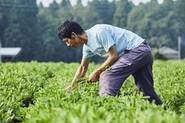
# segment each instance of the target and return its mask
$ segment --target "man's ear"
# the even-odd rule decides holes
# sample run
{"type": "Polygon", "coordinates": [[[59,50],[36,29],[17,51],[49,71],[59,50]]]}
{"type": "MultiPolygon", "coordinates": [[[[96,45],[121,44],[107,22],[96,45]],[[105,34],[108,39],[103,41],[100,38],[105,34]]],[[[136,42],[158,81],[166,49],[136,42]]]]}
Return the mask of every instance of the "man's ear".
{"type": "Polygon", "coordinates": [[[71,38],[75,38],[76,37],[76,33],[74,32],[71,33],[71,38]]]}

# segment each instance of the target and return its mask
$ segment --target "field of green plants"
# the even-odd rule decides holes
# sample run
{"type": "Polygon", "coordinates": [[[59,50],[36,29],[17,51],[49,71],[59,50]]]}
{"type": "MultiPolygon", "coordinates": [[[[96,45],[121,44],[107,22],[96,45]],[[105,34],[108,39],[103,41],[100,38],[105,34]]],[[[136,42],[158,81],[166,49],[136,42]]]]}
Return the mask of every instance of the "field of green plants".
{"type": "MultiPolygon", "coordinates": [[[[66,92],[62,90],[69,85],[79,64],[75,63],[65,64],[67,63],[39,63],[35,62],[27,63],[0,63],[0,123],[7,123],[9,122],[14,123],[20,122],[27,123],[98,123],[185,123],[185,61],[155,61],[153,70],[154,74],[155,88],[157,92],[165,104],[167,110],[164,110],[164,106],[157,106],[153,103],[149,103],[136,88],[133,78],[129,77],[124,84],[120,91],[120,95],[116,97],[104,97],[100,98],[98,94],[99,83],[87,83],[85,82],[80,84],[71,91],[66,92]]],[[[87,72],[86,77],[95,69],[101,65],[91,63],[87,72]]]]}

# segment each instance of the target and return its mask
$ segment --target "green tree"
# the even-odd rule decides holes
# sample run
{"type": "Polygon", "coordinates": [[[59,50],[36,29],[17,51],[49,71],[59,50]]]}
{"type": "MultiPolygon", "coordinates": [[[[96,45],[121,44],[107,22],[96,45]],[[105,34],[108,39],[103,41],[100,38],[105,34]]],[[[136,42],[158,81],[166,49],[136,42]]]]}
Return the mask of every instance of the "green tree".
{"type": "Polygon", "coordinates": [[[35,44],[38,40],[36,39],[39,37],[35,36],[38,34],[36,24],[37,26],[37,18],[36,16],[38,11],[36,3],[36,0],[30,1],[32,0],[26,1],[28,2],[18,0],[17,1],[13,1],[12,4],[9,4],[10,8],[6,12],[9,19],[8,23],[8,27],[5,29],[3,35],[4,39],[4,46],[9,47],[9,46],[16,47],[14,46],[22,47],[22,51],[20,55],[19,56],[20,59],[18,60],[27,61],[31,61],[35,56],[34,54],[37,50],[37,48],[35,44]]]}
{"type": "MultiPolygon", "coordinates": [[[[148,26],[146,29],[143,29],[143,27],[147,27],[143,25],[147,23],[143,21],[145,18],[145,16],[148,11],[147,5],[146,7],[145,4],[141,4],[138,6],[133,8],[133,10],[129,13],[127,23],[127,28],[138,34],[144,38],[148,38],[147,34],[144,32],[146,32],[150,29],[149,28],[148,26]]],[[[148,19],[144,20],[147,21],[148,21],[148,19]]]]}
{"type": "Polygon", "coordinates": [[[68,0],[62,0],[62,2],[60,4],[60,9],[59,9],[57,14],[60,16],[56,18],[60,19],[62,22],[68,19],[69,20],[73,19],[73,11],[74,11],[72,6],[71,5],[70,1],[68,0]]]}
{"type": "MultiPolygon", "coordinates": [[[[184,38],[185,38],[185,13],[184,15],[185,11],[185,1],[183,0],[178,0],[176,1],[175,2],[175,10],[178,17],[178,19],[181,23],[181,27],[182,27],[179,31],[181,32],[177,34],[179,35],[177,36],[180,36],[184,38]]],[[[182,54],[182,58],[185,58],[185,45],[183,42],[181,49],[182,49],[181,54],[182,54]]]]}
{"type": "Polygon", "coordinates": [[[72,18],[75,14],[73,16],[73,9],[69,9],[71,10],[67,12],[61,7],[53,13],[54,9],[53,11],[52,8],[54,6],[49,6],[49,8],[41,9],[38,15],[39,25],[43,28],[39,28],[40,40],[42,41],[40,45],[39,52],[40,50],[40,57],[37,58],[39,62],[40,61],[56,61],[54,62],[60,61],[69,62],[80,61],[81,55],[79,52],[79,50],[73,50],[70,48],[66,46],[66,44],[59,40],[59,39],[57,35],[57,28],[59,24],[69,18],[69,13],[72,18]],[[75,57],[72,57],[73,56],[75,57]]]}
{"type": "Polygon", "coordinates": [[[53,3],[51,3],[49,7],[52,12],[56,12],[59,8],[59,6],[56,1],[57,0],[54,0],[53,3]]]}
{"type": "Polygon", "coordinates": [[[2,45],[3,47],[4,45],[4,36],[5,38],[4,33],[9,24],[9,17],[7,15],[9,14],[6,14],[0,13],[0,37],[2,45]]]}
{"type": "Polygon", "coordinates": [[[72,8],[74,8],[73,11],[74,9],[73,14],[73,19],[77,21],[79,23],[83,25],[84,20],[85,8],[82,4],[82,1],[80,0],[78,0],[76,5],[72,8]]]}
{"type": "Polygon", "coordinates": [[[42,2],[40,2],[38,6],[39,9],[43,9],[44,7],[42,2]]]}
{"type": "MultiPolygon", "coordinates": [[[[177,0],[175,3],[175,10],[180,20],[182,20],[184,23],[184,25],[181,26],[184,26],[185,29],[185,14],[184,15],[185,11],[185,1],[183,0],[177,0]]],[[[185,33],[184,32],[184,34],[185,34],[185,33]]]]}
{"type": "Polygon", "coordinates": [[[115,14],[114,15],[113,24],[120,27],[125,28],[127,27],[127,23],[128,15],[132,8],[132,6],[128,0],[120,0],[118,3],[115,14]]]}
{"type": "Polygon", "coordinates": [[[66,10],[72,7],[70,1],[68,0],[62,0],[61,4],[60,4],[62,8],[66,10]]]}
{"type": "Polygon", "coordinates": [[[133,9],[133,10],[129,15],[128,24],[128,28],[132,30],[143,37],[143,38],[147,39],[147,43],[148,42],[154,47],[158,47],[164,44],[165,44],[170,47],[177,48],[177,38],[181,31],[184,32],[182,26],[181,28],[182,22],[179,21],[179,20],[176,13],[174,11],[173,7],[174,3],[173,2],[169,0],[164,1],[164,3],[160,5],[158,4],[156,0],[154,0],[149,3],[145,4],[141,4],[137,7],[133,9]]]}
{"type": "Polygon", "coordinates": [[[111,4],[108,0],[101,0],[98,2],[100,3],[95,6],[95,7],[98,13],[99,19],[102,20],[102,23],[111,24],[113,20],[113,17],[115,10],[114,0],[111,4]]]}
{"type": "Polygon", "coordinates": [[[88,2],[87,10],[85,11],[84,18],[84,22],[87,22],[83,24],[84,28],[87,28],[85,29],[89,28],[98,23],[103,23],[99,16],[97,9],[97,6],[100,4],[99,0],[93,0],[92,2],[88,2]]]}

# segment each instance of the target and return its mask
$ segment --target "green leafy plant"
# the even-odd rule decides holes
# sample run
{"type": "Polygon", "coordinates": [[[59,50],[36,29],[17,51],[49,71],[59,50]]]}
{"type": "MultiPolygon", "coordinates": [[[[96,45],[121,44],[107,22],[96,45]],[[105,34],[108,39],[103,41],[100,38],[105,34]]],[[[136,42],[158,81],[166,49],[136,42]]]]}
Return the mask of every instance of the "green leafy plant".
{"type": "Polygon", "coordinates": [[[185,61],[155,61],[153,70],[154,76],[154,85],[156,91],[164,102],[164,105],[158,106],[145,100],[142,93],[138,91],[134,83],[134,79],[130,76],[125,82],[123,86],[120,90],[121,95],[114,97],[99,97],[98,88],[99,90],[99,83],[88,83],[87,81],[88,75],[100,66],[100,64],[90,64],[87,74],[84,78],[78,79],[78,86],[72,90],[67,92],[61,90],[70,85],[70,81],[74,76],[75,71],[79,64],[75,63],[65,64],[67,63],[39,63],[35,62],[27,63],[16,63],[0,64],[0,116],[0,121],[3,123],[13,122],[34,123],[58,123],[67,122],[71,123],[78,122],[82,123],[91,122],[105,122],[110,123],[114,122],[116,123],[125,122],[129,123],[136,122],[140,123],[147,122],[151,122],[156,123],[160,122],[167,123],[183,123],[185,120],[185,97],[184,99],[185,85],[184,83],[185,79],[185,61]],[[165,105],[168,110],[163,110],[165,105]]]}

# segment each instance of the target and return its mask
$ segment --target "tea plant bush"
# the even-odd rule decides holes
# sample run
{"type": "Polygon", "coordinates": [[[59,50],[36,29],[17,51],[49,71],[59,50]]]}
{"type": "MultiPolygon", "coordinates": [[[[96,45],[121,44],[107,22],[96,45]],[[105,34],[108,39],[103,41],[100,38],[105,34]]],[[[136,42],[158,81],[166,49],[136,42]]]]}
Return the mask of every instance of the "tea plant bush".
{"type": "MultiPolygon", "coordinates": [[[[93,123],[93,122],[104,123],[121,123],[119,122],[128,123],[181,123],[185,122],[185,61],[155,61],[153,70],[154,74],[155,88],[162,100],[163,100],[167,110],[164,110],[164,106],[157,106],[153,103],[148,102],[137,89],[134,83],[134,79],[130,77],[126,80],[122,88],[121,88],[119,96],[115,97],[104,97],[100,98],[98,94],[99,82],[90,84],[85,82],[80,84],[72,90],[67,92],[62,90],[69,85],[79,64],[75,63],[66,64],[64,63],[39,63],[35,62],[27,63],[0,63],[0,121],[3,123],[11,122],[36,123],[84,123],[88,122],[93,123]]],[[[94,70],[100,66],[91,63],[87,72],[86,77],[94,70]]]]}

